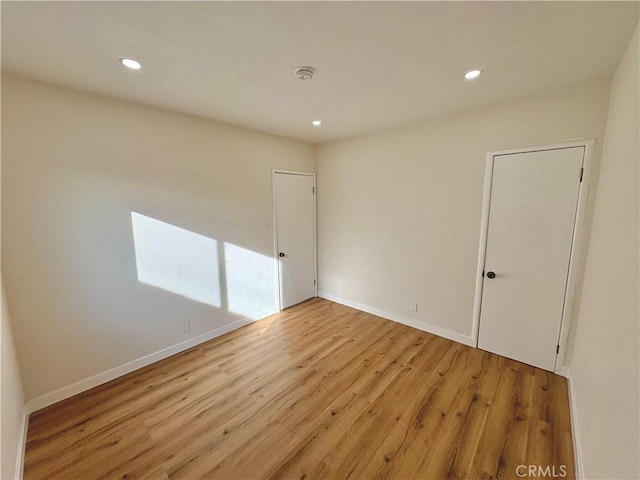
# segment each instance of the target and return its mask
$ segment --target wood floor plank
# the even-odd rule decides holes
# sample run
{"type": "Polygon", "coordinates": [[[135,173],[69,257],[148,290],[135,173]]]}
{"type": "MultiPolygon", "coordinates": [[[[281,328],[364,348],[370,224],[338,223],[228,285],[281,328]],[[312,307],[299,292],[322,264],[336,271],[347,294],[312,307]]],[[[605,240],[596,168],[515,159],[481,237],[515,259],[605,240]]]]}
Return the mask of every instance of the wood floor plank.
{"type": "Polygon", "coordinates": [[[314,423],[306,428],[292,430],[294,444],[287,455],[278,466],[267,474],[265,478],[324,478],[322,477],[313,477],[313,472],[317,472],[329,470],[327,462],[333,450],[330,446],[335,444],[344,438],[351,426],[370,406],[368,402],[357,395],[347,391],[321,412],[314,423]]]}
{"type": "Polygon", "coordinates": [[[564,466],[568,478],[575,478],[566,381],[562,377],[322,299],[315,298],[30,415],[24,475],[26,479],[311,479],[425,479],[516,478],[517,465],[564,466]]]}

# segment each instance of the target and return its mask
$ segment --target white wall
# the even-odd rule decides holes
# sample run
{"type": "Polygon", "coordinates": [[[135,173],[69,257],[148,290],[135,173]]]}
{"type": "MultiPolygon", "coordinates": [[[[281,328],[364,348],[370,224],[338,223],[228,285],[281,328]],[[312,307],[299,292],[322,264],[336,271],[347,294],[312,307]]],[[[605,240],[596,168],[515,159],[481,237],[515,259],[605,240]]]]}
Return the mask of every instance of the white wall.
{"type": "Polygon", "coordinates": [[[576,327],[573,354],[570,362],[572,391],[575,399],[580,448],[584,469],[584,477],[593,479],[640,478],[639,437],[640,412],[639,357],[639,175],[640,154],[639,93],[639,38],[637,29],[613,78],[600,175],[578,321],[576,327]]]}
{"type": "Polygon", "coordinates": [[[314,151],[310,145],[184,115],[61,88],[3,74],[2,83],[2,269],[27,399],[31,399],[249,316],[258,315],[275,307],[274,270],[267,267],[273,254],[273,235],[266,221],[271,215],[271,167],[315,171],[314,151]],[[161,244],[149,243],[143,231],[137,231],[136,246],[140,251],[136,257],[132,227],[132,211],[153,219],[139,222],[140,228],[157,228],[163,233],[161,244]],[[220,265],[217,278],[199,269],[197,285],[175,265],[220,265]],[[236,288],[232,277],[242,272],[254,281],[247,289],[236,288]],[[211,285],[220,286],[219,300],[203,298],[200,291],[211,285]],[[181,335],[182,321],[191,322],[191,333],[181,335]],[[136,262],[146,271],[139,282],[136,262]]]}
{"type": "Polygon", "coordinates": [[[23,413],[25,401],[10,321],[6,307],[4,288],[1,290],[1,321],[0,338],[1,342],[0,375],[1,382],[0,389],[0,478],[5,479],[17,478],[16,471],[16,463],[21,447],[22,440],[21,436],[23,425],[23,413]]]}
{"type": "Polygon", "coordinates": [[[18,478],[22,473],[16,469],[22,466],[22,449],[23,441],[24,413],[25,399],[10,318],[8,313],[3,282],[0,275],[0,419],[0,479],[7,479],[18,478]],[[19,466],[17,463],[19,454],[20,458],[19,466]]]}
{"type": "Polygon", "coordinates": [[[488,150],[556,142],[580,137],[596,139],[596,163],[599,156],[606,118],[610,80],[602,80],[491,106],[462,112],[394,129],[317,146],[319,220],[319,289],[323,295],[373,307],[391,317],[408,319],[416,325],[437,330],[459,340],[471,337],[474,294],[486,154],[488,150]],[[408,313],[409,301],[419,302],[418,314],[408,313]]]}

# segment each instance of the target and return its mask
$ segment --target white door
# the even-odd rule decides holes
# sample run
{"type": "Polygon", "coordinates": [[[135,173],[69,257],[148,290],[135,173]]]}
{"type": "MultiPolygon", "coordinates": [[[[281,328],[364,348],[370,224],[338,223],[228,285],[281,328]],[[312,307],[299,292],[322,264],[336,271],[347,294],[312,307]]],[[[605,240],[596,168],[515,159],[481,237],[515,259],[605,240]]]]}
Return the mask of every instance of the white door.
{"type": "Polygon", "coordinates": [[[585,148],[581,146],[569,148],[494,156],[491,185],[478,344],[479,348],[550,371],[554,370],[566,289],[585,148]]]}
{"type": "Polygon", "coordinates": [[[274,172],[274,213],[276,232],[276,253],[279,267],[280,307],[284,309],[315,296],[316,292],[315,211],[315,176],[311,174],[298,174],[274,172]]]}

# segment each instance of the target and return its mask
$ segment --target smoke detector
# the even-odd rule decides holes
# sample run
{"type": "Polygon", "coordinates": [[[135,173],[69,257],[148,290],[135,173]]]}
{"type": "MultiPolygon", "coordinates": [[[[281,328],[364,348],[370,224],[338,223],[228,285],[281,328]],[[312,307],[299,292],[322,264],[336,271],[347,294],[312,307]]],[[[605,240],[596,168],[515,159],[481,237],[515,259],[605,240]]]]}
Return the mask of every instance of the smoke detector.
{"type": "Polygon", "coordinates": [[[296,67],[295,73],[296,77],[300,80],[311,80],[315,71],[314,67],[306,66],[296,67]]]}

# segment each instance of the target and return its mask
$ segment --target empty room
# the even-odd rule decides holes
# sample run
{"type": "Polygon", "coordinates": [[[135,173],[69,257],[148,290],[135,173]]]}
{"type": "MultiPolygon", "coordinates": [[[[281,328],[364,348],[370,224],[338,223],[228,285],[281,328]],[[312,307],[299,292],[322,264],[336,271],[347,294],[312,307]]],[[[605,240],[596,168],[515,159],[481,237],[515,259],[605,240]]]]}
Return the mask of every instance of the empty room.
{"type": "Polygon", "coordinates": [[[1,261],[2,281],[0,474],[2,479],[244,479],[640,479],[640,197],[640,43],[638,27],[640,2],[148,1],[1,1],[1,261]]]}

